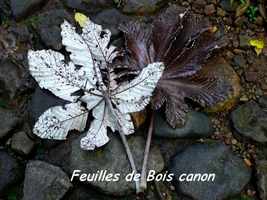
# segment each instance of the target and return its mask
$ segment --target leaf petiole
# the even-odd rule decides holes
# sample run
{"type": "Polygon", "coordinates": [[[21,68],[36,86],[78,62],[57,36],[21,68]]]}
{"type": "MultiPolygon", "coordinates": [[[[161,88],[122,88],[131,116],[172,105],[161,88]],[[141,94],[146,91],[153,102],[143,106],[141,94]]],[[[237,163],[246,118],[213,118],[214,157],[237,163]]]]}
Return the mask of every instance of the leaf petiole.
{"type": "Polygon", "coordinates": [[[144,153],[144,157],[143,161],[141,177],[140,184],[140,188],[142,191],[143,193],[147,188],[147,166],[149,155],[150,148],[151,144],[153,130],[154,124],[154,114],[153,112],[151,118],[150,122],[149,129],[147,137],[145,149],[144,153]]]}
{"type": "MultiPolygon", "coordinates": [[[[117,116],[114,110],[114,108],[109,97],[105,95],[104,94],[106,102],[107,103],[112,114],[116,120],[119,134],[121,139],[127,155],[128,159],[129,160],[132,171],[136,174],[137,173],[137,169],[134,160],[133,155],[130,148],[128,143],[126,137],[122,128],[122,126],[118,120],[117,121],[117,116]]],[[[139,181],[135,181],[136,188],[136,192],[137,194],[141,192],[140,187],[139,181]]]]}

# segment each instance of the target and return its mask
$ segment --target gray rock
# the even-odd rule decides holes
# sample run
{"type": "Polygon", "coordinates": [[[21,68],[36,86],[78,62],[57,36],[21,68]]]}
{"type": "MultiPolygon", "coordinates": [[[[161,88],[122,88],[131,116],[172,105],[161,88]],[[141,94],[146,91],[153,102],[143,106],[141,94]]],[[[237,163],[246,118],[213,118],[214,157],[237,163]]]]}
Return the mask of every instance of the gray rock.
{"type": "Polygon", "coordinates": [[[258,190],[260,194],[261,199],[267,199],[267,161],[265,160],[260,160],[262,161],[258,161],[256,166],[257,172],[257,180],[258,190]]]}
{"type": "Polygon", "coordinates": [[[62,44],[61,31],[60,25],[63,23],[64,19],[69,21],[69,23],[73,21],[72,17],[69,13],[62,9],[54,9],[56,10],[51,10],[44,13],[38,16],[37,31],[43,41],[47,47],[52,48],[58,50],[62,48],[62,44]]]}
{"type": "Polygon", "coordinates": [[[118,29],[118,28],[120,24],[128,21],[131,19],[130,17],[123,14],[116,9],[112,8],[114,9],[108,9],[98,13],[98,14],[92,17],[92,20],[96,23],[100,24],[105,28],[106,28],[110,29],[113,37],[118,35],[120,32],[118,29]]]}
{"type": "Polygon", "coordinates": [[[68,140],[64,141],[65,142],[60,141],[56,143],[51,143],[54,141],[49,139],[46,143],[43,139],[43,143],[42,146],[38,146],[37,149],[36,155],[35,155],[34,159],[38,160],[42,160],[52,164],[60,167],[61,168],[70,175],[73,173],[70,169],[70,155],[72,148],[71,143],[73,142],[74,138],[77,138],[77,134],[69,134],[68,140]]]}
{"type": "Polygon", "coordinates": [[[20,18],[25,16],[29,14],[28,13],[32,12],[37,8],[43,3],[46,2],[43,0],[11,0],[11,7],[13,14],[16,18],[20,18]]]}
{"type": "Polygon", "coordinates": [[[198,144],[193,145],[184,150],[183,152],[179,153],[173,158],[171,167],[170,168],[170,172],[175,174],[175,179],[176,189],[180,192],[187,196],[191,197],[196,200],[201,200],[205,199],[214,200],[221,200],[234,195],[238,194],[249,181],[250,180],[251,172],[245,165],[243,161],[232,152],[228,146],[215,142],[214,143],[198,144]],[[185,174],[193,173],[208,174],[216,174],[214,181],[203,182],[201,181],[178,181],[181,174],[185,174]]]}
{"type": "Polygon", "coordinates": [[[92,190],[92,189],[85,186],[83,186],[79,185],[76,189],[75,187],[69,196],[65,199],[68,200],[116,200],[136,200],[136,196],[134,195],[128,196],[130,195],[128,195],[124,197],[119,197],[113,198],[115,197],[105,195],[92,190]]]}
{"type": "Polygon", "coordinates": [[[86,9],[85,10],[86,6],[86,3],[82,0],[63,0],[63,1],[66,5],[68,7],[73,9],[77,9],[85,11],[86,9]]]}
{"type": "Polygon", "coordinates": [[[17,115],[16,112],[9,110],[1,108],[0,109],[0,139],[4,138],[5,137],[9,134],[10,134],[12,130],[13,130],[20,124],[21,120],[17,115]]]}
{"type": "MultiPolygon", "coordinates": [[[[37,87],[34,92],[28,104],[29,118],[29,123],[32,128],[40,116],[41,115],[48,109],[54,106],[62,106],[69,102],[67,102],[61,99],[52,94],[50,91],[37,87]]],[[[49,149],[58,144],[62,142],[61,141],[55,140],[42,140],[42,144],[47,148],[49,149]]],[[[36,135],[30,134],[31,133],[30,131],[26,131],[30,137],[35,138],[37,139],[36,135]]]]}
{"type": "Polygon", "coordinates": [[[188,113],[185,125],[183,127],[179,127],[174,129],[168,125],[165,119],[159,114],[156,115],[155,120],[155,126],[154,131],[155,129],[155,135],[162,137],[171,138],[200,138],[210,136],[212,132],[212,128],[211,123],[209,119],[205,114],[197,112],[193,112],[188,113]]]}
{"type": "Polygon", "coordinates": [[[63,1],[66,5],[68,7],[73,9],[77,9],[83,11],[87,13],[94,13],[104,9],[105,8],[110,8],[115,5],[114,4],[113,0],[63,0],[63,1]]]}
{"type": "Polygon", "coordinates": [[[25,132],[21,131],[22,132],[15,133],[12,138],[11,141],[11,147],[12,149],[20,154],[25,155],[29,155],[34,147],[34,141],[29,138],[25,132]]]}
{"type": "Polygon", "coordinates": [[[11,156],[6,152],[2,150],[0,150],[0,194],[5,190],[9,188],[9,187],[17,182],[21,179],[22,175],[21,171],[21,167],[17,161],[16,160],[16,159],[11,156]]]}
{"type": "Polygon", "coordinates": [[[168,1],[166,0],[127,0],[124,5],[122,11],[123,9],[123,12],[132,14],[133,13],[141,14],[146,13],[150,13],[154,12],[158,9],[164,4],[168,3],[168,1]]]}
{"type": "Polygon", "coordinates": [[[231,118],[233,126],[238,133],[242,135],[252,139],[258,142],[264,143],[267,142],[267,112],[262,109],[255,101],[250,101],[240,106],[235,110],[231,113],[231,118]]]}
{"type": "Polygon", "coordinates": [[[174,155],[183,150],[194,143],[196,141],[194,140],[188,139],[184,139],[178,138],[180,139],[168,138],[156,137],[153,139],[153,143],[156,143],[159,147],[163,157],[166,166],[169,166],[171,159],[174,155]]]}
{"type": "Polygon", "coordinates": [[[25,175],[24,185],[23,192],[23,200],[37,200],[35,199],[42,200],[60,200],[72,186],[68,177],[60,168],[52,165],[45,162],[39,161],[30,161],[27,165],[25,175]]]}
{"type": "MultiPolygon", "coordinates": [[[[73,170],[78,169],[82,171],[81,173],[95,173],[98,171],[105,170],[109,173],[121,173],[121,180],[117,182],[81,182],[86,184],[89,186],[94,186],[103,193],[119,196],[125,195],[135,191],[135,186],[133,183],[124,181],[124,176],[130,172],[130,166],[123,147],[119,138],[113,133],[109,133],[110,142],[106,145],[93,151],[85,151],[80,148],[80,140],[82,136],[76,137],[75,134],[71,134],[67,141],[53,148],[50,148],[48,154],[40,154],[36,157],[59,166],[69,173],[71,177],[73,170]]],[[[133,152],[135,161],[140,171],[141,167],[145,143],[144,139],[140,136],[133,136],[129,138],[130,147],[133,152]]],[[[153,143],[151,152],[150,153],[149,168],[159,172],[163,169],[164,165],[163,158],[158,146],[153,143]]]]}
{"type": "Polygon", "coordinates": [[[29,103],[28,108],[32,122],[31,124],[34,125],[34,124],[37,120],[39,116],[49,108],[55,106],[59,105],[63,105],[67,102],[59,98],[55,97],[52,93],[47,90],[43,90],[38,87],[37,87],[34,92],[29,103]]]}
{"type": "MultiPolygon", "coordinates": [[[[98,173],[96,171],[107,170],[107,173],[120,173],[120,178],[118,182],[97,181],[89,182],[85,182],[97,187],[101,191],[105,193],[120,196],[125,195],[135,191],[135,186],[134,182],[127,182],[124,177],[131,172],[130,166],[124,149],[119,138],[114,135],[115,134],[110,134],[111,141],[107,145],[100,149],[93,151],[83,151],[80,147],[80,138],[73,141],[72,146],[72,150],[70,156],[70,170],[71,174],[76,168],[82,171],[82,173],[98,173]]],[[[142,165],[143,155],[145,144],[145,142],[143,138],[139,136],[133,136],[128,139],[129,144],[133,154],[138,169],[140,170],[142,165]]],[[[158,146],[152,145],[149,158],[148,165],[148,169],[157,171],[157,173],[163,170],[164,162],[158,146]]]]}
{"type": "Polygon", "coordinates": [[[9,60],[4,60],[0,62],[0,95],[3,99],[7,99],[12,100],[26,89],[26,79],[28,78],[28,74],[26,74],[25,70],[20,67],[9,60]]]}

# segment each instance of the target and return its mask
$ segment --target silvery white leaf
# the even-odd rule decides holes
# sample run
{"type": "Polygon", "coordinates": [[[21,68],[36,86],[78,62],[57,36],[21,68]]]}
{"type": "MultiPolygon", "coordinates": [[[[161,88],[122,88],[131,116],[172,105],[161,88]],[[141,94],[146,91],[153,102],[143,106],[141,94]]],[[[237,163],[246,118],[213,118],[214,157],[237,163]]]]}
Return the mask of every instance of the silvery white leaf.
{"type": "Polygon", "coordinates": [[[108,121],[113,118],[110,116],[109,109],[106,105],[105,101],[101,101],[93,110],[93,117],[95,118],[93,122],[91,123],[90,128],[85,137],[80,140],[81,148],[87,150],[92,150],[96,148],[94,147],[99,147],[105,145],[109,140],[108,136],[107,135],[107,128],[108,126],[112,128],[114,132],[114,128],[115,126],[114,121],[108,121]]]}
{"type": "Polygon", "coordinates": [[[115,116],[113,116],[109,107],[105,101],[101,101],[101,103],[99,103],[97,107],[95,107],[92,113],[94,118],[96,119],[103,120],[105,122],[106,126],[111,128],[113,132],[116,130],[117,130],[116,125],[116,121],[115,116]]]}
{"type": "Polygon", "coordinates": [[[28,56],[30,71],[41,87],[49,90],[59,97],[74,102],[79,101],[86,103],[87,110],[81,107],[81,103],[74,103],[68,104],[65,108],[58,106],[48,109],[39,119],[35,125],[33,132],[42,138],[61,139],[65,139],[69,130],[75,129],[81,131],[85,128],[88,111],[93,110],[92,112],[94,119],[89,130],[86,135],[81,141],[81,148],[89,150],[105,145],[109,140],[107,133],[107,127],[111,128],[113,132],[117,130],[122,132],[127,135],[134,132],[134,126],[131,117],[128,113],[140,111],[147,105],[159,79],[164,69],[163,63],[154,63],[150,64],[132,81],[121,86],[117,86],[115,73],[113,73],[110,65],[113,60],[118,54],[113,45],[109,46],[111,34],[109,30],[103,30],[101,26],[93,23],[89,19],[84,27],[82,35],[77,34],[74,27],[66,21],[62,24],[62,43],[66,46],[66,50],[70,52],[70,57],[71,61],[67,64],[62,54],[50,50],[34,51],[29,51],[28,56]],[[108,80],[104,82],[101,77],[107,73],[108,80]],[[82,96],[76,97],[77,91],[82,91],[82,96]]]}
{"type": "Polygon", "coordinates": [[[81,107],[80,103],[71,103],[66,105],[65,106],[65,107],[60,106],[56,106],[49,109],[42,114],[39,118],[34,127],[33,132],[33,133],[42,138],[49,139],[62,140],[66,139],[68,132],[71,130],[83,131],[85,129],[86,123],[88,116],[88,111],[82,107],[81,107]]]}
{"type": "Polygon", "coordinates": [[[103,29],[102,26],[94,23],[90,20],[88,19],[83,29],[83,31],[82,36],[90,48],[92,52],[94,60],[103,61],[105,62],[103,64],[107,63],[111,63],[113,60],[117,55],[118,54],[115,47],[111,45],[109,47],[109,45],[111,34],[110,30],[106,29],[103,29]]]}
{"type": "Polygon", "coordinates": [[[164,68],[164,64],[162,63],[152,63],[142,70],[141,72],[134,80],[127,84],[125,84],[119,87],[112,92],[112,100],[115,104],[118,109],[123,113],[128,113],[142,111],[149,102],[153,92],[156,87],[157,83],[161,76],[163,72],[164,68]]]}
{"type": "MultiPolygon", "coordinates": [[[[97,147],[100,147],[104,145],[109,141],[109,137],[107,135],[107,128],[106,124],[102,121],[97,119],[94,119],[94,120],[91,124],[90,128],[86,136],[82,138],[80,144],[82,149],[87,150],[93,150],[97,147]]],[[[131,123],[131,118],[129,114],[126,114],[124,118],[126,123],[125,126],[123,126],[124,133],[130,134],[134,132],[134,127],[132,121],[131,123]]]]}
{"type": "MultiPolygon", "coordinates": [[[[134,80],[127,84],[121,86],[114,90],[111,95],[111,101],[116,104],[116,108],[113,108],[113,114],[111,111],[108,104],[106,103],[104,97],[101,102],[97,104],[93,111],[93,115],[95,119],[91,126],[93,126],[88,132],[86,136],[81,141],[81,147],[84,149],[94,149],[95,147],[99,147],[105,144],[109,141],[107,134],[106,128],[109,127],[114,131],[116,130],[121,131],[126,135],[134,133],[134,126],[130,115],[126,113],[132,112],[136,112],[142,110],[148,104],[153,91],[155,88],[158,81],[159,80],[164,69],[164,65],[161,63],[153,63],[144,68],[140,74],[134,80]],[[99,128],[100,133],[94,132],[99,128]]],[[[84,98],[81,99],[87,102],[91,105],[94,101],[84,98]]]]}
{"type": "Polygon", "coordinates": [[[92,54],[87,44],[80,35],[76,33],[75,29],[71,24],[66,21],[65,20],[61,26],[62,32],[61,30],[62,39],[62,43],[67,48],[65,49],[71,53],[70,56],[71,61],[76,65],[78,65],[83,66],[82,71],[84,76],[86,76],[88,80],[91,85],[95,84],[96,80],[93,60],[91,54],[92,54]]]}
{"type": "Polygon", "coordinates": [[[93,109],[92,114],[95,119],[97,119],[101,120],[105,119],[105,115],[107,111],[106,108],[106,104],[104,98],[103,100],[99,102],[97,106],[93,109]]]}
{"type": "Polygon", "coordinates": [[[85,150],[93,150],[97,147],[100,147],[104,145],[109,141],[109,137],[107,135],[107,127],[110,127],[113,132],[116,130],[120,130],[117,126],[121,126],[121,131],[122,130],[124,134],[128,135],[133,133],[134,131],[134,127],[130,114],[123,114],[121,113],[117,110],[115,110],[115,116],[111,113],[110,108],[107,106],[105,101],[101,101],[98,105],[99,106],[95,107],[93,111],[94,121],[91,123],[90,128],[85,137],[80,140],[81,148],[85,150]]]}
{"type": "Polygon", "coordinates": [[[118,124],[116,124],[116,129],[119,130],[117,126],[121,126],[121,130],[123,131],[123,134],[128,135],[133,134],[134,132],[134,125],[132,121],[131,116],[130,114],[124,114],[119,111],[120,110],[115,110],[116,116],[116,118],[118,122],[118,124]]]}
{"type": "Polygon", "coordinates": [[[103,101],[103,98],[102,93],[96,90],[92,90],[91,93],[85,93],[85,95],[83,95],[80,99],[80,101],[85,102],[87,105],[86,106],[88,110],[91,110],[92,109],[99,104],[102,99],[103,101]]]}
{"type": "Polygon", "coordinates": [[[80,74],[78,68],[77,70],[75,66],[71,61],[67,64],[64,63],[64,56],[57,52],[50,50],[42,50],[38,51],[28,51],[28,57],[29,69],[31,74],[39,84],[40,87],[49,90],[57,96],[61,98],[72,102],[76,101],[78,97],[71,95],[75,92],[81,89],[88,90],[92,87],[88,82],[86,77],[80,74]]]}
{"type": "Polygon", "coordinates": [[[107,129],[106,125],[103,121],[96,119],[94,119],[90,126],[90,128],[86,136],[81,139],[80,144],[81,148],[85,150],[93,150],[97,147],[100,147],[106,144],[109,140],[108,136],[107,135],[107,129]]]}
{"type": "Polygon", "coordinates": [[[101,91],[105,90],[103,91],[107,90],[107,88],[103,81],[102,77],[101,70],[106,69],[107,66],[106,65],[104,66],[101,64],[104,62],[100,61],[95,61],[95,67],[96,65],[95,70],[96,71],[97,83],[98,83],[96,88],[99,90],[103,90],[101,91]]]}
{"type": "Polygon", "coordinates": [[[110,108],[104,100],[104,98],[93,110],[92,114],[95,119],[102,120],[106,126],[111,128],[113,132],[116,130],[120,131],[119,130],[118,126],[122,126],[121,127],[124,131],[123,133],[127,135],[130,134],[132,134],[134,131],[134,127],[133,123],[129,114],[124,114],[119,111],[120,110],[114,109],[114,114],[110,109],[110,108]]]}

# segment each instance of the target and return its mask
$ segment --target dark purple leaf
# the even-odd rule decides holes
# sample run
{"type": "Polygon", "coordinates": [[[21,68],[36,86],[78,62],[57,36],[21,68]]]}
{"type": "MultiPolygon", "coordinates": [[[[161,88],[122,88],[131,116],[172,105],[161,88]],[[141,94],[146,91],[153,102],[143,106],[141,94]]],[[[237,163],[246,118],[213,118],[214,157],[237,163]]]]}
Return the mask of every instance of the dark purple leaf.
{"type": "Polygon", "coordinates": [[[186,113],[188,112],[189,108],[185,102],[185,98],[189,98],[199,103],[203,106],[210,106],[224,100],[227,96],[229,92],[229,88],[221,87],[222,82],[216,72],[216,67],[205,69],[205,64],[213,51],[226,45],[225,38],[215,36],[215,34],[210,31],[212,27],[209,22],[202,17],[191,14],[189,11],[175,6],[168,8],[156,17],[151,26],[138,22],[132,22],[126,25],[122,26],[121,30],[125,33],[126,45],[128,52],[128,71],[139,71],[148,64],[154,62],[164,62],[166,67],[163,75],[159,83],[152,99],[152,107],[157,110],[165,104],[165,111],[167,120],[173,128],[179,123],[184,123],[186,113]]]}

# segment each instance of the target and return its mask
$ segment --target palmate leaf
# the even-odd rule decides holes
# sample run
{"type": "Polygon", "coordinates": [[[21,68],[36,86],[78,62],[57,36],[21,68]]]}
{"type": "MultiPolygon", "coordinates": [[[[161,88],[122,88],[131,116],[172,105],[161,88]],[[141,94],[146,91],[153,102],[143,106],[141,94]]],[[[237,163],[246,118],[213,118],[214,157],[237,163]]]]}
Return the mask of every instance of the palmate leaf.
{"type": "Polygon", "coordinates": [[[90,89],[90,87],[88,88],[89,84],[87,84],[87,80],[83,74],[83,68],[78,70],[72,62],[66,64],[64,61],[64,56],[57,52],[50,50],[42,50],[38,51],[28,51],[28,58],[30,69],[31,74],[39,84],[41,88],[49,90],[57,96],[65,100],[73,102],[77,100],[78,96],[72,96],[72,94],[80,89],[84,88],[90,89]]]}
{"type": "Polygon", "coordinates": [[[67,133],[71,130],[83,131],[85,128],[87,120],[88,115],[88,111],[79,104],[81,103],[71,103],[64,106],[65,107],[60,106],[56,106],[51,108],[44,112],[44,114],[40,116],[40,117],[34,127],[33,132],[37,135],[42,138],[51,139],[62,140],[66,139],[67,135],[67,133]]]}
{"type": "Polygon", "coordinates": [[[164,67],[163,63],[153,63],[148,65],[145,69],[146,70],[142,70],[138,77],[133,80],[128,84],[126,84],[122,85],[113,91],[112,95],[112,99],[118,109],[123,113],[137,112],[143,110],[145,107],[149,102],[152,95],[152,93],[155,88],[155,82],[157,82],[162,71],[163,71],[164,67]]]}
{"type": "Polygon", "coordinates": [[[91,84],[95,84],[96,80],[94,76],[95,74],[93,67],[92,69],[93,64],[93,60],[92,56],[90,52],[91,51],[87,44],[80,35],[76,33],[75,29],[71,24],[66,21],[65,20],[61,26],[62,32],[61,30],[62,39],[62,43],[66,48],[67,51],[71,53],[70,56],[71,61],[76,65],[81,66],[83,66],[83,70],[84,74],[83,75],[87,77],[91,82],[91,84]]]}
{"type": "Polygon", "coordinates": [[[216,77],[212,71],[205,71],[203,67],[206,61],[214,50],[223,47],[226,43],[225,38],[217,38],[214,34],[209,31],[211,27],[208,21],[204,20],[200,17],[189,13],[189,12],[178,7],[173,6],[168,8],[162,13],[156,17],[151,26],[145,26],[138,22],[132,22],[121,27],[122,31],[125,33],[126,45],[128,49],[128,62],[124,65],[128,65],[129,71],[139,71],[149,63],[156,62],[163,62],[166,68],[158,84],[155,94],[152,98],[152,107],[157,110],[165,104],[166,119],[172,127],[185,122],[185,116],[189,109],[188,105],[185,102],[185,98],[190,98],[198,102],[204,106],[208,106],[213,105],[226,98],[229,90],[221,87],[221,81],[216,77]]]}
{"type": "MultiPolygon", "coordinates": [[[[113,131],[117,130],[122,131],[126,135],[134,133],[134,126],[129,113],[133,112],[137,112],[144,109],[147,104],[148,104],[153,91],[155,88],[157,83],[160,78],[163,71],[164,67],[162,63],[153,63],[144,68],[140,74],[135,79],[128,83],[123,84],[115,89],[110,91],[110,103],[115,105],[114,107],[108,103],[104,97],[99,101],[97,106],[93,110],[93,115],[95,119],[92,124],[90,129],[87,134],[88,135],[81,140],[81,147],[84,149],[91,150],[104,144],[108,141],[108,139],[106,127],[110,127],[113,131]]],[[[91,98],[96,98],[89,94],[85,94],[81,99],[81,101],[87,102],[87,108],[91,110],[91,98]]]]}
{"type": "Polygon", "coordinates": [[[88,150],[92,150],[105,144],[109,141],[107,134],[107,127],[109,127],[114,131],[118,130],[126,135],[134,133],[134,126],[131,117],[129,113],[141,110],[148,104],[153,91],[164,70],[164,63],[156,63],[148,64],[136,78],[130,82],[125,82],[119,86],[114,82],[116,78],[111,76],[112,68],[110,66],[113,60],[118,54],[115,47],[109,44],[111,34],[109,30],[103,30],[101,26],[93,23],[87,18],[83,25],[84,25],[81,35],[75,32],[75,28],[66,21],[61,25],[62,31],[62,42],[68,52],[70,52],[70,60],[67,64],[63,55],[57,52],[51,50],[29,51],[28,56],[30,71],[32,75],[42,88],[48,89],[57,96],[66,100],[73,102],[63,107],[59,106],[48,109],[44,114],[40,116],[34,127],[33,132],[42,138],[57,139],[61,140],[66,138],[69,131],[75,129],[79,131],[83,131],[88,114],[91,109],[94,118],[86,135],[81,141],[81,148],[88,150]],[[81,102],[86,103],[86,108],[81,106],[81,102]],[[82,96],[75,95],[82,91],[82,96]],[[109,76],[103,76],[104,72],[109,76]]]}
{"type": "Polygon", "coordinates": [[[92,53],[93,58],[98,61],[105,63],[111,63],[118,53],[113,45],[109,45],[110,40],[111,36],[111,31],[107,29],[103,29],[102,26],[94,23],[88,19],[84,26],[82,32],[83,30],[82,36],[84,40],[88,45],[90,49],[92,49],[91,53],[92,53]]]}
{"type": "MultiPolygon", "coordinates": [[[[109,141],[109,137],[107,135],[107,127],[110,127],[113,132],[118,129],[116,121],[110,110],[108,105],[105,104],[107,103],[103,100],[98,106],[94,108],[93,113],[94,118],[95,118],[91,125],[86,137],[82,138],[81,143],[81,145],[82,149],[91,150],[95,149],[95,147],[100,147],[107,143],[109,141]]],[[[134,131],[134,127],[130,114],[122,114],[121,112],[117,111],[116,112],[116,117],[120,124],[123,125],[123,130],[124,134],[132,134],[134,131]]]]}

